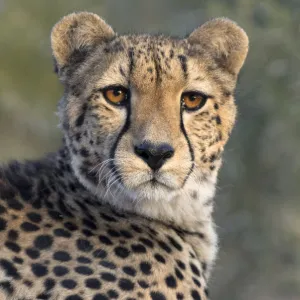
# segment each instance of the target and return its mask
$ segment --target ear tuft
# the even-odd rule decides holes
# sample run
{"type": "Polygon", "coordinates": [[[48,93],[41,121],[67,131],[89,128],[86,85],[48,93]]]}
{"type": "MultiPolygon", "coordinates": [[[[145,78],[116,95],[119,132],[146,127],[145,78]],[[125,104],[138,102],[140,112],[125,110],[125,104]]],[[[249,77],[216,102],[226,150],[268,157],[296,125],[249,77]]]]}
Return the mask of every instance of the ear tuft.
{"type": "Polygon", "coordinates": [[[200,44],[205,50],[210,52],[221,65],[229,71],[237,75],[241,68],[244,62],[248,52],[248,48],[249,44],[248,37],[244,30],[231,20],[224,18],[218,18],[207,22],[192,32],[188,38],[188,41],[193,44],[200,44]]]}
{"type": "Polygon", "coordinates": [[[81,12],[79,13],[72,13],[62,18],[53,28],[51,34],[51,44],[53,53],[58,69],[68,64],[69,59],[74,51],[81,50],[81,49],[85,50],[98,44],[112,39],[115,35],[113,29],[103,20],[96,14],[85,12],[81,12]]]}

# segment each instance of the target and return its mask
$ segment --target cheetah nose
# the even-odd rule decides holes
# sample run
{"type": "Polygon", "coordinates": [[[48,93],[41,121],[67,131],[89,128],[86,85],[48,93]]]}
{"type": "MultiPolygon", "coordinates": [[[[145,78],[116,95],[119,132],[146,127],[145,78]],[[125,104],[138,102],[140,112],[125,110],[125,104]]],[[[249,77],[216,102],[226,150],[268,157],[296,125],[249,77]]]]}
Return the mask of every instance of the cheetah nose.
{"type": "Polygon", "coordinates": [[[166,161],[172,157],[173,157],[174,153],[174,149],[171,145],[164,143],[158,144],[154,144],[150,142],[143,142],[143,143],[139,145],[134,147],[134,150],[137,156],[138,156],[145,161],[152,170],[155,171],[161,168],[166,161]]]}

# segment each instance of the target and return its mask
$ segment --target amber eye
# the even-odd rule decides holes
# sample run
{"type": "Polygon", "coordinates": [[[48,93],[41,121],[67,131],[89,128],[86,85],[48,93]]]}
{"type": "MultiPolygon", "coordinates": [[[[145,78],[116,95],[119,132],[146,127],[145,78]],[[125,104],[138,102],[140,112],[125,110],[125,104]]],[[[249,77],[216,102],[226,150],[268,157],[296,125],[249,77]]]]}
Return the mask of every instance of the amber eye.
{"type": "Polygon", "coordinates": [[[182,98],[183,107],[187,110],[195,110],[199,109],[204,106],[206,102],[208,97],[205,95],[201,93],[197,92],[185,92],[187,93],[183,93],[182,98]]]}
{"type": "Polygon", "coordinates": [[[117,105],[121,105],[125,103],[128,98],[129,93],[127,89],[121,86],[112,86],[114,87],[109,87],[104,89],[103,92],[103,94],[106,100],[107,100],[113,104],[117,105]]]}

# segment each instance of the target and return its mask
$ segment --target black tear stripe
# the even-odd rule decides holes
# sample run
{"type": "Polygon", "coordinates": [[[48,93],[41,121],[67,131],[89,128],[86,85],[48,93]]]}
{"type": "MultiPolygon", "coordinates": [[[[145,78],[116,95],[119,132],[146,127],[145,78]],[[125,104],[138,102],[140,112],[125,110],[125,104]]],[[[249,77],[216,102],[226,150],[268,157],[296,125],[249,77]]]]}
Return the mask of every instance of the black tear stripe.
{"type": "Polygon", "coordinates": [[[185,184],[190,175],[193,171],[195,163],[194,162],[195,158],[194,151],[192,147],[191,143],[189,139],[183,123],[183,109],[181,106],[180,119],[180,127],[183,134],[187,142],[189,150],[191,157],[191,166],[189,171],[184,180],[182,187],[184,187],[185,184]]]}
{"type": "Polygon", "coordinates": [[[110,158],[113,159],[110,164],[110,169],[116,174],[116,178],[118,182],[122,184],[122,178],[114,162],[116,149],[117,149],[118,144],[122,137],[128,130],[130,126],[130,121],[131,111],[130,102],[126,107],[127,113],[126,120],[124,125],[113,146],[110,153],[110,158]]]}

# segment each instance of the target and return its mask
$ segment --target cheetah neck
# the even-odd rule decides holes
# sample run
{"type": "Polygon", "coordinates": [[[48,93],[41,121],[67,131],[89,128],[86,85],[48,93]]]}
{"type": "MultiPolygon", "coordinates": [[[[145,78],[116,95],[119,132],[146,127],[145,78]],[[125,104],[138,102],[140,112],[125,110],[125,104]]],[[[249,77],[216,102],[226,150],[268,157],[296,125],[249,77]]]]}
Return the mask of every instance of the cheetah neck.
{"type": "MultiPolygon", "coordinates": [[[[119,206],[120,201],[116,201],[114,197],[106,195],[105,190],[98,190],[98,195],[76,176],[72,168],[69,150],[65,147],[56,153],[51,155],[40,161],[32,162],[28,162],[22,167],[17,163],[12,163],[5,169],[4,176],[13,187],[16,188],[23,198],[28,201],[35,195],[40,195],[40,201],[45,201],[46,206],[64,206],[60,203],[48,203],[49,199],[55,202],[61,202],[64,194],[63,202],[70,207],[95,203],[95,209],[101,210],[102,204],[106,203],[114,209],[123,212],[129,212],[148,219],[152,222],[161,222],[173,228],[181,234],[182,238],[192,245],[197,255],[202,258],[205,257],[205,261],[209,262],[210,267],[215,258],[217,250],[217,239],[212,218],[213,204],[212,199],[214,195],[216,178],[214,178],[201,182],[196,188],[191,186],[187,182],[187,190],[181,191],[170,196],[167,201],[153,202],[148,201],[132,202],[128,193],[123,194],[124,199],[122,207],[119,206]]],[[[36,202],[33,205],[41,205],[36,202]]]]}

